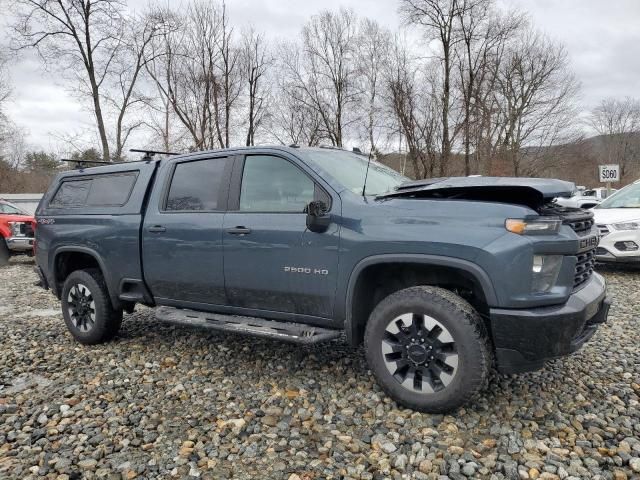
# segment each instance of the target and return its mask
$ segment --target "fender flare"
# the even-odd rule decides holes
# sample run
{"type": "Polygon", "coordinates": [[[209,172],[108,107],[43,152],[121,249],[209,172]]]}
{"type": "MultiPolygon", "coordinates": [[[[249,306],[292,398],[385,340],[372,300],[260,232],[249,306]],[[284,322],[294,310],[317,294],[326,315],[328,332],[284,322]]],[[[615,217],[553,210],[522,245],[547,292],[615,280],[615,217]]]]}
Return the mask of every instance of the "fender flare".
{"type": "Polygon", "coordinates": [[[353,322],[352,315],[353,299],[355,286],[363,270],[369,266],[389,263],[416,263],[428,265],[449,267],[464,271],[472,276],[481,288],[488,305],[498,305],[497,296],[492,282],[488,274],[478,265],[470,261],[453,257],[424,254],[383,254],[366,257],[358,262],[353,269],[348,280],[345,305],[345,332],[349,343],[353,344],[356,337],[356,326],[353,322]]]}
{"type": "Polygon", "coordinates": [[[118,308],[120,303],[119,300],[110,287],[111,283],[111,276],[101,256],[94,250],[88,247],[82,246],[63,246],[56,249],[51,257],[52,261],[50,268],[52,275],[51,279],[54,280],[54,291],[56,296],[60,297],[61,291],[58,287],[56,267],[57,260],[59,253],[71,252],[87,254],[88,255],[95,259],[99,266],[108,289],[110,298],[114,308],[118,308]]]}

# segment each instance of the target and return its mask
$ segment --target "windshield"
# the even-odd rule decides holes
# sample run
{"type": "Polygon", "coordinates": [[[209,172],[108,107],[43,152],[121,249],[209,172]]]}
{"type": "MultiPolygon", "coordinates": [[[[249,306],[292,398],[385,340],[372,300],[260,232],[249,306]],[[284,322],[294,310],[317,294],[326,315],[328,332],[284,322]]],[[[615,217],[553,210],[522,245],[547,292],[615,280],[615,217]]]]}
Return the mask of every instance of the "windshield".
{"type": "Polygon", "coordinates": [[[640,183],[637,183],[629,185],[612,195],[594,208],[602,209],[623,208],[640,208],[640,183]]]}
{"type": "Polygon", "coordinates": [[[371,160],[367,175],[367,168],[368,158],[354,153],[331,149],[315,150],[302,151],[303,156],[319,167],[352,192],[362,196],[365,177],[367,178],[366,189],[366,195],[379,195],[391,191],[397,186],[411,180],[392,169],[378,162],[371,160]]]}
{"type": "Polygon", "coordinates": [[[11,204],[4,202],[0,202],[0,213],[2,214],[17,215],[26,215],[26,213],[15,206],[11,204]]]}

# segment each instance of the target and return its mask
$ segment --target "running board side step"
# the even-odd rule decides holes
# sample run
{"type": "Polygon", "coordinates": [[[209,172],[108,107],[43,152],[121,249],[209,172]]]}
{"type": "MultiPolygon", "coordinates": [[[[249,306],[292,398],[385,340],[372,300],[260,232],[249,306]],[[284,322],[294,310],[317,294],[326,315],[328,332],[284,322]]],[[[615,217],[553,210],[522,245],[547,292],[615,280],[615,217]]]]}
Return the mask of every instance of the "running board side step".
{"type": "Polygon", "coordinates": [[[182,326],[189,326],[242,334],[265,338],[277,339],[297,344],[310,345],[337,338],[341,335],[341,331],[318,327],[305,324],[275,321],[252,317],[225,315],[163,306],[155,309],[155,315],[158,320],[182,326]]]}

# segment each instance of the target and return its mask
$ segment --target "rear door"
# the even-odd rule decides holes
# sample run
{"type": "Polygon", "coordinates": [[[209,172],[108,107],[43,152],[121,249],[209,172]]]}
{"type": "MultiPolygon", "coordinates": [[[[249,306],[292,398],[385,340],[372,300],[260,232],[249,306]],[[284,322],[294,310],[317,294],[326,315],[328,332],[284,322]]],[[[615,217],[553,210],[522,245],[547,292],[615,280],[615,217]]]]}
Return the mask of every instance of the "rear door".
{"type": "Polygon", "coordinates": [[[150,199],[143,225],[143,264],[146,282],[156,300],[160,304],[197,307],[201,305],[224,305],[226,301],[224,282],[222,243],[224,213],[227,205],[228,188],[233,158],[229,156],[202,157],[163,163],[158,174],[159,181],[165,183],[157,185],[150,199]]]}
{"type": "Polygon", "coordinates": [[[332,216],[340,207],[338,195],[333,200],[326,187],[291,159],[281,156],[256,154],[237,160],[229,208],[224,221],[224,266],[227,297],[230,305],[247,309],[326,318],[332,318],[337,279],[339,225],[333,222],[325,233],[315,233],[306,229],[305,206],[314,199],[320,199],[330,205],[332,216]]]}

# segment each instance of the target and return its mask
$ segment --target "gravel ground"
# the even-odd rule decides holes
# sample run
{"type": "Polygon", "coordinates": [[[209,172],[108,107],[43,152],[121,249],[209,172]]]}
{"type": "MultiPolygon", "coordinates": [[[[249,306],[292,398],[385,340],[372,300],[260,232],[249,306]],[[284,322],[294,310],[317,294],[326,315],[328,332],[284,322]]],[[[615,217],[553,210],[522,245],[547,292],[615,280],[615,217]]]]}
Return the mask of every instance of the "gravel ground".
{"type": "Polygon", "coordinates": [[[511,377],[494,375],[486,391],[474,405],[447,416],[422,414],[400,408],[382,394],[368,371],[362,351],[337,342],[309,348],[236,336],[201,332],[156,323],[151,310],[142,309],[126,317],[120,336],[110,344],[88,347],[75,343],[67,332],[54,296],[32,285],[36,279],[30,261],[17,259],[0,272],[0,478],[273,478],[295,480],[327,478],[461,479],[465,478],[614,479],[640,478],[640,353],[639,349],[640,271],[606,270],[614,305],[609,322],[582,351],[569,358],[555,361],[539,372],[511,377]]]}

